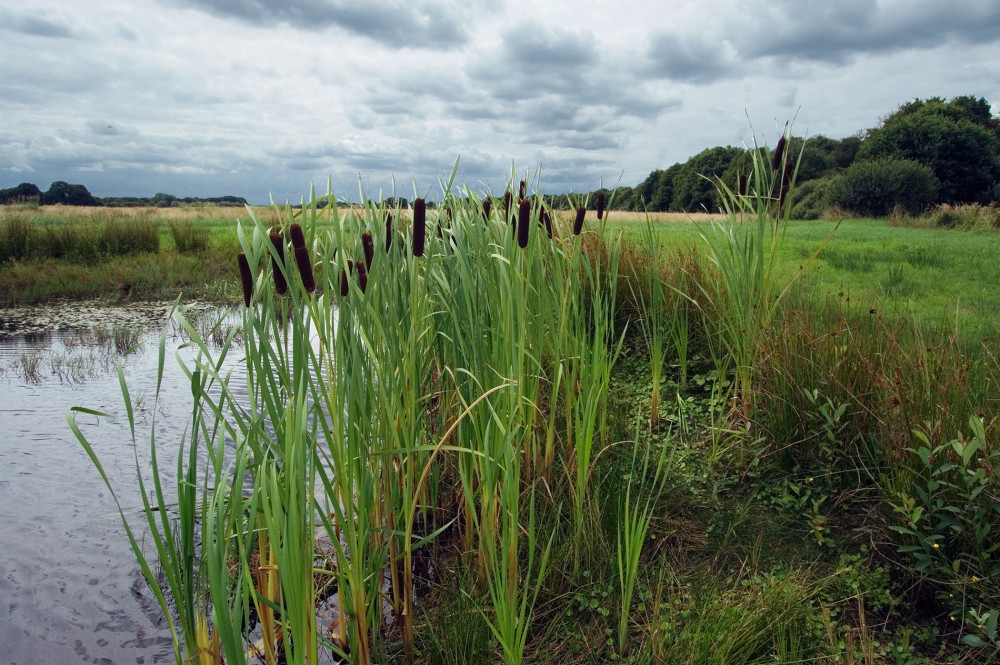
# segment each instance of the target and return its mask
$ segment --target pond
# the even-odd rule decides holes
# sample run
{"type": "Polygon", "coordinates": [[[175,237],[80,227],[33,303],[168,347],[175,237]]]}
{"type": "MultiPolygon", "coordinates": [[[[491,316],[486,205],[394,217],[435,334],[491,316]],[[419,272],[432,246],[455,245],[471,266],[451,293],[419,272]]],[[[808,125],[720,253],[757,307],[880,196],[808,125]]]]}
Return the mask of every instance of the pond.
{"type": "MultiPolygon", "coordinates": [[[[39,307],[0,310],[0,506],[0,531],[3,542],[0,560],[0,663],[50,662],[133,663],[172,662],[173,652],[168,628],[134,558],[112,495],[66,423],[70,407],[80,406],[122,416],[114,419],[77,415],[77,422],[94,447],[126,511],[131,525],[143,524],[136,472],[136,455],[146,458],[151,427],[162,445],[161,468],[176,468],[175,452],[190,414],[190,387],[174,357],[194,358],[179,328],[169,323],[170,303],[109,304],[72,302],[39,307]],[[137,411],[137,446],[132,444],[115,367],[121,362],[137,411]],[[157,339],[165,329],[167,359],[164,384],[156,401],[157,339]],[[138,343],[139,348],[123,358],[122,352],[138,343]]],[[[193,304],[201,322],[217,320],[221,315],[214,306],[193,304]]],[[[231,354],[235,365],[242,351],[231,354]]]]}

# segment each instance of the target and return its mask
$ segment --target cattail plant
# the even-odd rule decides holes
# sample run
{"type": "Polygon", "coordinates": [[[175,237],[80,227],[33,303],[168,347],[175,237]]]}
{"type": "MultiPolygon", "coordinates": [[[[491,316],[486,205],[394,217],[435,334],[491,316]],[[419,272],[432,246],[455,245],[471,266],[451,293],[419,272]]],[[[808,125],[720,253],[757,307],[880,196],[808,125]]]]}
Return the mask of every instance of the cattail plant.
{"type": "Polygon", "coordinates": [[[574,222],[573,231],[573,235],[579,235],[582,231],[584,221],[586,213],[586,207],[582,205],[578,207],[576,217],[574,222]]]}
{"type": "Polygon", "coordinates": [[[530,220],[531,204],[530,200],[526,198],[522,198],[519,203],[519,207],[517,229],[517,240],[519,247],[523,249],[527,247],[529,238],[530,220]]]}
{"type": "Polygon", "coordinates": [[[748,179],[746,173],[740,173],[738,177],[738,195],[742,197],[746,196],[748,179]]]}
{"type": "Polygon", "coordinates": [[[521,180],[519,184],[519,199],[524,199],[526,195],[526,180],[521,180]]]}
{"type": "Polygon", "coordinates": [[[253,289],[253,276],[246,256],[244,252],[239,252],[237,257],[245,306],[250,308],[253,289]]]}
{"type": "Polygon", "coordinates": [[[284,237],[279,233],[270,233],[270,239],[278,258],[272,257],[272,267],[276,294],[281,295],[287,293],[287,282],[283,271],[284,259],[284,237]]]}
{"type": "Polygon", "coordinates": [[[513,196],[511,192],[507,191],[504,195],[503,199],[504,215],[504,221],[509,223],[510,219],[510,209],[512,205],[513,196]]]}
{"type": "Polygon", "coordinates": [[[342,269],[341,273],[340,282],[340,293],[341,297],[346,297],[349,292],[349,278],[348,273],[346,269],[342,269]]]}
{"type": "Polygon", "coordinates": [[[490,197],[488,197],[483,199],[482,204],[482,212],[484,220],[488,220],[491,211],[492,201],[490,197]]]}
{"type": "Polygon", "coordinates": [[[311,293],[315,291],[316,286],[314,278],[313,270],[308,251],[304,246],[294,249],[295,260],[299,270],[303,286],[306,292],[311,293]]]}
{"type": "Polygon", "coordinates": [[[551,216],[547,210],[542,210],[540,214],[540,223],[545,229],[549,239],[552,239],[553,235],[552,224],[551,216]]]}
{"type": "Polygon", "coordinates": [[[289,229],[292,245],[294,249],[305,248],[305,237],[301,226],[297,223],[291,224],[289,229]]]}
{"type": "Polygon", "coordinates": [[[393,217],[391,211],[387,210],[385,212],[385,234],[386,239],[385,241],[386,251],[387,254],[391,247],[393,232],[393,217]]]}
{"type": "Polygon", "coordinates": [[[597,197],[597,219],[599,220],[603,219],[605,204],[605,195],[604,191],[599,191],[597,197]]]}
{"type": "Polygon", "coordinates": [[[779,210],[779,215],[784,206],[785,199],[790,189],[792,174],[794,166],[791,160],[785,162],[782,175],[778,206],[779,210]]]}
{"type": "Polygon", "coordinates": [[[426,232],[426,204],[424,198],[415,198],[413,205],[413,238],[412,251],[414,257],[423,257],[426,232]]]}
{"type": "Polygon", "coordinates": [[[362,246],[366,264],[370,267],[374,254],[373,238],[371,233],[367,231],[364,231],[361,236],[362,246]]]}
{"type": "Polygon", "coordinates": [[[772,170],[776,172],[783,165],[783,158],[786,141],[785,132],[783,132],[776,145],[772,158],[772,170]]]}
{"type": "Polygon", "coordinates": [[[366,290],[368,281],[366,261],[360,260],[356,264],[358,271],[358,276],[360,289],[363,294],[366,290]]]}

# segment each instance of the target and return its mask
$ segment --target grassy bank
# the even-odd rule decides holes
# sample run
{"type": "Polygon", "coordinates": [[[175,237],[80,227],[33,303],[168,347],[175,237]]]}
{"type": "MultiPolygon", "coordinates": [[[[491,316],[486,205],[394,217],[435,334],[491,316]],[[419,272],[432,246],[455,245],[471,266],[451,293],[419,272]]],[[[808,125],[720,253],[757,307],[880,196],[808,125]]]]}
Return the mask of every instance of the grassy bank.
{"type": "Polygon", "coordinates": [[[323,649],[356,663],[543,663],[886,663],[989,662],[997,656],[1000,561],[994,541],[1000,518],[997,343],[962,333],[937,307],[955,308],[947,281],[997,294],[956,260],[990,241],[893,228],[863,219],[843,224],[816,261],[808,261],[832,229],[829,224],[787,224],[780,218],[780,174],[759,163],[753,196],[730,198],[735,222],[717,226],[555,218],[537,195],[486,208],[475,191],[447,197],[440,216],[384,210],[371,201],[346,216],[335,210],[246,221],[239,230],[249,406],[215,370],[231,347],[209,348],[188,368],[195,404],[178,479],[156,465],[154,439],[147,461],[158,484],[146,508],[152,548],[134,547],[174,632],[177,661],[313,663],[323,649]],[[877,276],[894,265],[940,270],[902,294],[885,291],[877,276]],[[807,276],[788,289],[801,264],[807,276]]]}

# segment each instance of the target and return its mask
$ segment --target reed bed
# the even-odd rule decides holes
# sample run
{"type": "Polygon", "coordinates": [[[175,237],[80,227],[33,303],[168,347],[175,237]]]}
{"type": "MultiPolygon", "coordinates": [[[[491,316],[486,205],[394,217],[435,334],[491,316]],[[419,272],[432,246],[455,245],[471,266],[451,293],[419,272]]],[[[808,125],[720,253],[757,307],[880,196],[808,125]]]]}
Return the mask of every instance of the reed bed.
{"type": "MultiPolygon", "coordinates": [[[[909,574],[933,570],[938,591],[964,585],[976,615],[948,607],[986,645],[995,583],[997,558],[988,537],[1000,514],[994,479],[997,360],[987,349],[978,368],[953,339],[906,334],[877,318],[807,309],[779,261],[796,165],[776,149],[759,149],[739,192],[717,183],[727,205],[726,221],[698,225],[705,251],[664,253],[649,216],[627,238],[583,206],[570,216],[547,208],[529,176],[511,175],[506,192],[495,197],[444,183],[436,211],[415,191],[413,208],[390,207],[371,198],[348,210],[317,202],[263,217],[250,210],[238,227],[242,325],[215,341],[179,307],[173,315],[199,353],[181,368],[192,387],[193,405],[176,471],[159,466],[158,453],[166,443],[134,433],[146,523],[140,529],[121,517],[137,558],[171,628],[177,663],[316,663],[325,651],[350,662],[527,662],[540,641],[572,641],[559,631],[567,620],[600,659],[634,662],[766,662],[849,661],[876,648],[859,591],[852,596],[860,629],[831,618],[847,601],[834,590],[845,575],[882,579],[853,559],[820,576],[813,549],[803,553],[804,567],[790,572],[761,563],[764,534],[787,539],[781,525],[804,523],[817,547],[829,547],[828,496],[880,496],[881,510],[851,503],[883,518],[881,551],[909,574]],[[708,539],[720,550],[696,583],[677,579],[687,557],[709,560],[708,539]],[[226,361],[240,338],[247,392],[237,391],[226,361]],[[946,541],[954,566],[941,555],[945,513],[958,511],[962,535],[946,541]],[[431,598],[447,598],[461,627],[435,625],[431,598]],[[759,520],[757,544],[739,544],[744,526],[763,505],[779,512],[759,520]],[[785,474],[763,489],[740,489],[765,474],[785,474]]],[[[101,464],[70,414],[70,425],[102,475],[101,464]]],[[[120,374],[126,415],[135,432],[131,392],[120,374]]],[[[167,367],[160,342],[160,376],[167,367]]]]}

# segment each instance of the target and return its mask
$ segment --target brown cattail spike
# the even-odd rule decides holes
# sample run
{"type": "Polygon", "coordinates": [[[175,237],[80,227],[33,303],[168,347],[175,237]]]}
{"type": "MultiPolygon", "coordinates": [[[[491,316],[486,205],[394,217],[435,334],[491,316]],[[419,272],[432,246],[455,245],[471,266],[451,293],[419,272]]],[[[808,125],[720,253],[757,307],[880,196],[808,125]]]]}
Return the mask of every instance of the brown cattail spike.
{"type": "Polygon", "coordinates": [[[512,203],[513,196],[511,192],[507,191],[504,195],[503,203],[504,211],[504,219],[505,223],[510,221],[510,210],[512,203]]]}
{"type": "Polygon", "coordinates": [[[597,197],[597,219],[599,220],[603,219],[605,204],[605,194],[603,191],[599,191],[597,197]]]}
{"type": "Polygon", "coordinates": [[[412,252],[415,257],[421,257],[424,252],[424,248],[426,232],[426,204],[423,198],[416,198],[413,204],[413,239],[412,252]]]}
{"type": "Polygon", "coordinates": [[[517,241],[520,248],[526,248],[528,243],[529,238],[530,220],[531,204],[530,200],[526,198],[522,198],[519,203],[519,207],[517,229],[517,241]]]}
{"type": "Polygon", "coordinates": [[[519,184],[519,199],[525,198],[526,194],[526,184],[527,184],[525,180],[521,180],[519,184]]]}
{"type": "Polygon", "coordinates": [[[540,214],[540,223],[545,229],[549,239],[552,239],[553,235],[551,217],[547,210],[542,210],[540,214]]]}
{"type": "Polygon", "coordinates": [[[349,279],[348,274],[346,270],[342,269],[341,274],[340,287],[340,291],[341,297],[346,297],[349,292],[349,279]]]}
{"type": "Polygon", "coordinates": [[[373,237],[370,232],[362,232],[361,238],[363,251],[367,265],[371,266],[374,253],[373,237]]]}
{"type": "Polygon", "coordinates": [[[358,270],[358,276],[360,289],[363,294],[366,290],[368,281],[367,269],[366,266],[366,262],[359,260],[356,265],[358,270]]]}
{"type": "Polygon", "coordinates": [[[777,171],[781,166],[783,162],[783,157],[786,141],[784,134],[778,139],[772,158],[772,170],[777,171]]]}
{"type": "Polygon", "coordinates": [[[278,295],[284,295],[287,291],[287,282],[284,274],[282,268],[284,264],[284,237],[279,233],[270,233],[270,240],[278,256],[277,260],[272,255],[272,266],[275,290],[278,295]]]}
{"type": "Polygon", "coordinates": [[[290,236],[293,248],[297,249],[305,247],[305,240],[302,228],[299,224],[293,223],[290,227],[290,236]]]}
{"type": "Polygon", "coordinates": [[[743,173],[740,173],[738,179],[738,193],[740,197],[746,196],[747,186],[747,174],[743,173]]]}
{"type": "Polygon", "coordinates": [[[392,242],[393,230],[393,219],[391,211],[385,211],[386,247],[386,253],[390,250],[392,242]]]}
{"type": "Polygon", "coordinates": [[[305,247],[294,248],[295,261],[298,267],[304,289],[309,293],[312,293],[316,287],[314,279],[313,270],[308,251],[305,247]]]}
{"type": "Polygon", "coordinates": [[[492,202],[491,203],[491,198],[485,198],[482,202],[482,208],[484,220],[488,220],[490,214],[492,202]]]}
{"type": "Polygon", "coordinates": [[[246,256],[243,252],[239,252],[237,257],[242,286],[245,307],[250,308],[253,289],[253,276],[246,256]]]}
{"type": "Polygon", "coordinates": [[[573,228],[573,235],[579,235],[582,231],[583,225],[586,213],[586,209],[585,206],[578,206],[577,212],[573,228]]]}

